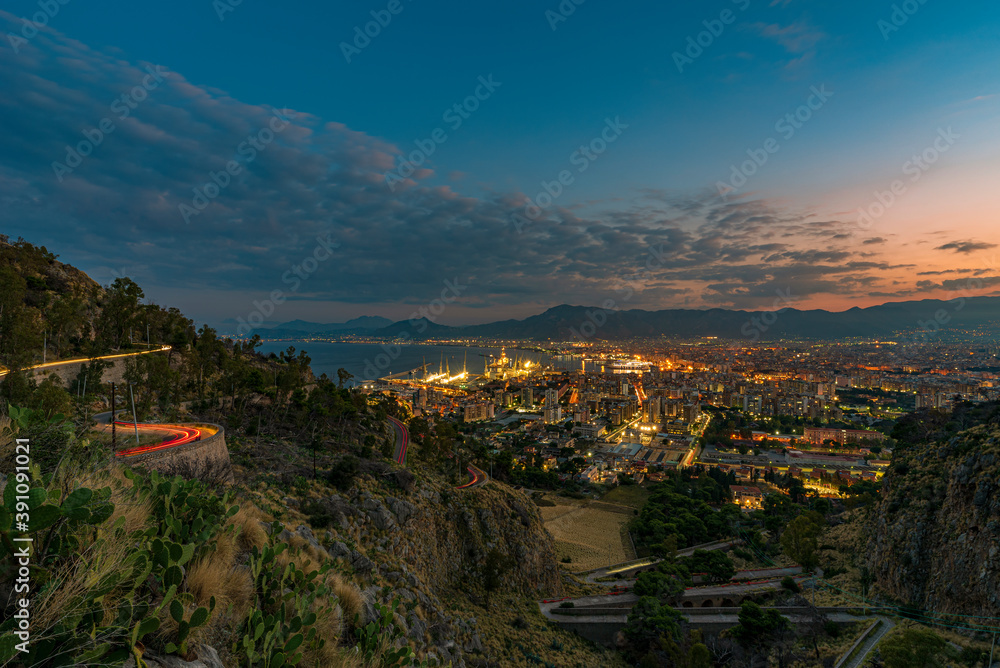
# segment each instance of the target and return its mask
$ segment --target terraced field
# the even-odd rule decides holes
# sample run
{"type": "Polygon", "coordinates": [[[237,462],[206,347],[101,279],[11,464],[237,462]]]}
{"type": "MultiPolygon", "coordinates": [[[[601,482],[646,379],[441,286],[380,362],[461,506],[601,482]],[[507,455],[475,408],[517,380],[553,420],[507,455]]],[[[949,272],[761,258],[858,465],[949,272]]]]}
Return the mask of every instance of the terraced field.
{"type": "Polygon", "coordinates": [[[626,525],[633,516],[631,509],[613,506],[605,503],[580,502],[554,497],[550,497],[557,505],[540,507],[546,528],[554,536],[557,556],[560,560],[568,556],[571,561],[562,565],[569,570],[576,571],[589,570],[635,558],[626,530],[626,525]]]}

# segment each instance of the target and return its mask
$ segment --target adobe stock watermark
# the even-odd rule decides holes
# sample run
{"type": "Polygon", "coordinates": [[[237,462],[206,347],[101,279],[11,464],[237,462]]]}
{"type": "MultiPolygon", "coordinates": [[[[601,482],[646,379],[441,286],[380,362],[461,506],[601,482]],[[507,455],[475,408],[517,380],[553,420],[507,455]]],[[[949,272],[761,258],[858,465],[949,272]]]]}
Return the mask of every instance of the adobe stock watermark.
{"type": "MultiPolygon", "coordinates": [[[[325,236],[316,236],[317,244],[311,253],[304,258],[299,264],[292,266],[281,275],[282,283],[289,286],[289,293],[296,293],[305,281],[318,270],[321,264],[333,257],[333,251],[341,247],[340,243],[332,240],[330,232],[325,236]]],[[[242,336],[248,336],[254,328],[259,327],[275,312],[277,306],[284,303],[288,297],[284,290],[276,289],[271,292],[268,298],[262,301],[254,300],[252,305],[256,308],[246,318],[238,317],[237,335],[242,336]]]]}
{"type": "MultiPolygon", "coordinates": [[[[470,286],[461,282],[456,276],[453,280],[445,280],[439,297],[434,299],[426,305],[413,312],[408,321],[408,325],[418,334],[423,334],[428,328],[427,322],[437,324],[437,319],[447,310],[448,306],[456,301],[470,286]]],[[[365,359],[364,373],[367,379],[377,379],[401,354],[401,344],[413,339],[414,335],[407,331],[402,331],[393,343],[386,343],[381,345],[382,352],[378,353],[373,360],[365,359]]]]}
{"type": "Polygon", "coordinates": [[[905,0],[901,3],[892,5],[892,11],[888,20],[884,19],[880,19],[876,24],[883,37],[884,41],[888,41],[893,33],[897,32],[926,4],[927,0],[905,0]]]}
{"type": "MultiPolygon", "coordinates": [[[[949,151],[961,136],[949,127],[945,129],[939,128],[937,138],[925,149],[904,162],[901,169],[903,174],[910,177],[909,182],[913,184],[919,181],[943,155],[949,151]]],[[[876,190],[873,194],[874,198],[871,203],[858,209],[857,225],[860,230],[868,230],[903,196],[908,192],[910,186],[903,179],[895,179],[886,191],[876,190]]]]}
{"type": "Polygon", "coordinates": [[[212,6],[215,11],[220,22],[224,22],[227,14],[233,12],[238,6],[242,4],[243,0],[213,0],[212,6]]]}
{"type": "MultiPolygon", "coordinates": [[[[22,642],[13,645],[19,653],[29,653],[31,617],[31,559],[33,552],[33,537],[25,535],[11,537],[9,548],[14,548],[11,557],[11,573],[16,572],[10,602],[16,607],[12,617],[15,622],[9,632],[22,642]],[[20,594],[19,598],[14,598],[12,594],[20,594]]],[[[12,528],[18,533],[27,534],[31,525],[30,512],[30,502],[31,480],[29,476],[31,465],[30,439],[24,438],[15,438],[14,473],[6,480],[5,497],[14,499],[14,523],[12,528]]]]}
{"type": "MultiPolygon", "coordinates": [[[[437,148],[448,140],[449,136],[443,127],[438,127],[433,130],[427,138],[414,140],[415,147],[395,169],[384,174],[385,180],[390,190],[394,192],[396,185],[405,181],[436,152],[437,148]]],[[[442,119],[453,132],[459,130],[465,122],[480,108],[481,104],[489,99],[498,88],[502,86],[502,82],[495,81],[492,73],[485,77],[480,76],[476,87],[472,94],[449,107],[442,113],[442,119]]]]}
{"type": "Polygon", "coordinates": [[[15,54],[19,54],[21,47],[26,44],[37,35],[40,29],[48,25],[49,21],[59,13],[61,7],[69,4],[70,0],[39,0],[37,4],[40,10],[32,15],[31,19],[20,17],[22,22],[20,35],[10,32],[6,33],[8,40],[15,54]]]}
{"type": "Polygon", "coordinates": [[[209,172],[209,181],[202,185],[193,188],[194,195],[190,205],[183,203],[179,204],[178,209],[186,224],[190,224],[191,218],[198,215],[231,184],[233,179],[275,140],[277,134],[284,130],[291,122],[286,114],[292,113],[287,109],[282,112],[272,109],[272,116],[267,125],[254,134],[250,135],[236,147],[236,157],[244,158],[242,162],[232,159],[227,162],[224,169],[217,172],[209,172]]]}
{"type": "MultiPolygon", "coordinates": [[[[721,11],[718,18],[706,19],[702,23],[705,29],[695,34],[687,37],[686,46],[683,52],[679,51],[673,52],[672,57],[679,73],[683,74],[686,66],[691,65],[705,53],[725,31],[727,27],[736,21],[737,13],[728,8],[721,11]]],[[[745,12],[749,7],[752,0],[730,0],[736,6],[739,12],[745,12]]]]}
{"type": "Polygon", "coordinates": [[[389,0],[385,9],[370,11],[373,20],[361,25],[355,26],[352,43],[342,41],[339,46],[348,64],[352,62],[353,58],[358,55],[371,44],[372,40],[379,36],[391,23],[394,16],[398,16],[406,8],[401,0],[389,0]]]}
{"type": "MultiPolygon", "coordinates": [[[[771,156],[778,153],[783,145],[776,137],[770,137],[758,148],[751,148],[746,151],[749,159],[740,164],[731,166],[731,174],[728,182],[718,181],[716,186],[720,196],[723,200],[731,193],[744,187],[751,178],[770,160],[771,156]]],[[[812,119],[815,113],[823,107],[834,94],[826,89],[826,84],[813,86],[809,89],[811,93],[803,104],[778,119],[774,127],[784,141],[788,141],[812,119]]]]}
{"type": "Polygon", "coordinates": [[[111,103],[110,110],[115,115],[103,117],[94,127],[82,131],[83,139],[74,145],[65,145],[66,155],[63,162],[53,161],[51,165],[55,175],[60,183],[83,163],[84,159],[92,154],[97,147],[101,146],[107,137],[117,129],[115,118],[120,122],[128,118],[139,105],[149,97],[150,92],[159,87],[164,82],[163,67],[157,66],[146,66],[146,74],[140,82],[111,103]]]}
{"type": "Polygon", "coordinates": [[[639,288],[647,283],[653,271],[662,267],[666,258],[662,244],[657,248],[650,246],[644,265],[629,278],[618,277],[621,285],[615,289],[617,296],[605,300],[600,307],[585,312],[585,320],[577,327],[570,327],[570,333],[574,339],[582,343],[594,338],[599,330],[608,322],[609,316],[620,311],[632,298],[639,288]]]}
{"type": "MultiPolygon", "coordinates": [[[[521,233],[528,224],[537,220],[547,208],[575,182],[576,177],[571,170],[561,170],[554,180],[541,182],[541,189],[534,198],[529,198],[522,213],[514,212],[510,220],[517,232],[521,233]]],[[[588,143],[580,146],[569,155],[569,163],[576,167],[576,172],[581,175],[608,150],[609,146],[615,142],[629,126],[621,121],[617,115],[614,119],[606,118],[604,127],[599,134],[588,143]]]]}
{"type": "Polygon", "coordinates": [[[793,306],[797,301],[791,294],[791,288],[786,288],[784,292],[780,289],[776,290],[776,297],[771,311],[764,312],[760,317],[754,315],[741,327],[741,334],[754,342],[758,342],[765,333],[778,322],[781,314],[793,306]]]}
{"type": "Polygon", "coordinates": [[[586,0],[562,0],[554,11],[550,9],[546,10],[544,15],[551,28],[552,31],[556,31],[560,24],[568,20],[569,17],[573,15],[578,7],[586,2],[586,0]]]}
{"type": "MultiPolygon", "coordinates": [[[[952,321],[953,317],[964,309],[969,299],[975,296],[985,288],[997,284],[995,280],[988,281],[978,276],[966,278],[964,285],[949,294],[945,300],[951,305],[950,311],[942,308],[935,311],[932,317],[925,320],[921,320],[916,323],[920,329],[914,333],[908,342],[915,343],[928,343],[940,336],[946,326],[952,321]]],[[[984,269],[996,271],[997,267],[996,255],[985,263],[984,269]]]]}

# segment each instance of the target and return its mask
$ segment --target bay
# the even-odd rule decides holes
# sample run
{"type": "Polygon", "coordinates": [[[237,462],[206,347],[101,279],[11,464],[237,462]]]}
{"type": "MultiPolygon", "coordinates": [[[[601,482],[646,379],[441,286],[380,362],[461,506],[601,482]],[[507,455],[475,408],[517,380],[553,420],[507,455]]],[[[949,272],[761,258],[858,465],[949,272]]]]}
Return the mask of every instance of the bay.
{"type": "MultiPolygon", "coordinates": [[[[501,348],[406,344],[377,344],[312,341],[265,341],[258,350],[265,354],[282,352],[293,346],[297,352],[304,349],[311,359],[311,366],[316,377],[324,373],[330,378],[336,380],[338,368],[343,368],[354,375],[354,382],[418,369],[426,362],[433,374],[446,365],[454,375],[465,367],[470,374],[483,374],[489,355],[500,356],[501,348]]],[[[540,364],[552,364],[561,368],[579,368],[580,361],[553,361],[551,355],[535,351],[507,348],[508,358],[540,364]]]]}

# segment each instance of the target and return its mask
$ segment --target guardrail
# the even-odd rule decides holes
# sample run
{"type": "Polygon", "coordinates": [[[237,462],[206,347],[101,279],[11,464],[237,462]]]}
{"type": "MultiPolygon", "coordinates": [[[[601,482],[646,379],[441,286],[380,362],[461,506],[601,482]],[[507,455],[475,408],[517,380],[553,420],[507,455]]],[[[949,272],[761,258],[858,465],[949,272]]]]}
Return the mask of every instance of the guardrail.
{"type": "Polygon", "coordinates": [[[883,622],[879,617],[855,642],[841,658],[835,663],[834,668],[841,668],[855,653],[859,648],[883,622]]]}

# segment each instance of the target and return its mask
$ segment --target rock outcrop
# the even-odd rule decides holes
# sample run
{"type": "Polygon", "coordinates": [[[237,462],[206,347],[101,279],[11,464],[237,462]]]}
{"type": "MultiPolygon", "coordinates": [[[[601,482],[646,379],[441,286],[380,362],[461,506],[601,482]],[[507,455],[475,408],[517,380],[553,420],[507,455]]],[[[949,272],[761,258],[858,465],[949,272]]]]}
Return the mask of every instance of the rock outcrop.
{"type": "Polygon", "coordinates": [[[914,445],[896,451],[891,472],[886,475],[882,499],[871,514],[868,527],[872,543],[868,547],[867,561],[875,579],[875,591],[901,603],[936,612],[994,616],[1000,615],[1000,429],[995,425],[983,424],[932,444],[914,445]]]}
{"type": "Polygon", "coordinates": [[[456,613],[452,604],[457,595],[480,606],[487,598],[485,576],[490,560],[499,578],[493,589],[522,594],[532,600],[563,595],[563,579],[557,565],[552,536],[545,530],[537,507],[524,493],[496,483],[472,490],[457,491],[442,480],[422,480],[410,491],[368,478],[349,491],[323,498],[321,504],[332,519],[332,528],[315,532],[305,525],[283,529],[278,538],[288,541],[294,537],[309,544],[323,556],[343,562],[363,585],[366,619],[375,617],[375,602],[386,605],[398,600],[396,622],[421,656],[456,666],[480,665],[485,647],[475,617],[456,613]]]}

